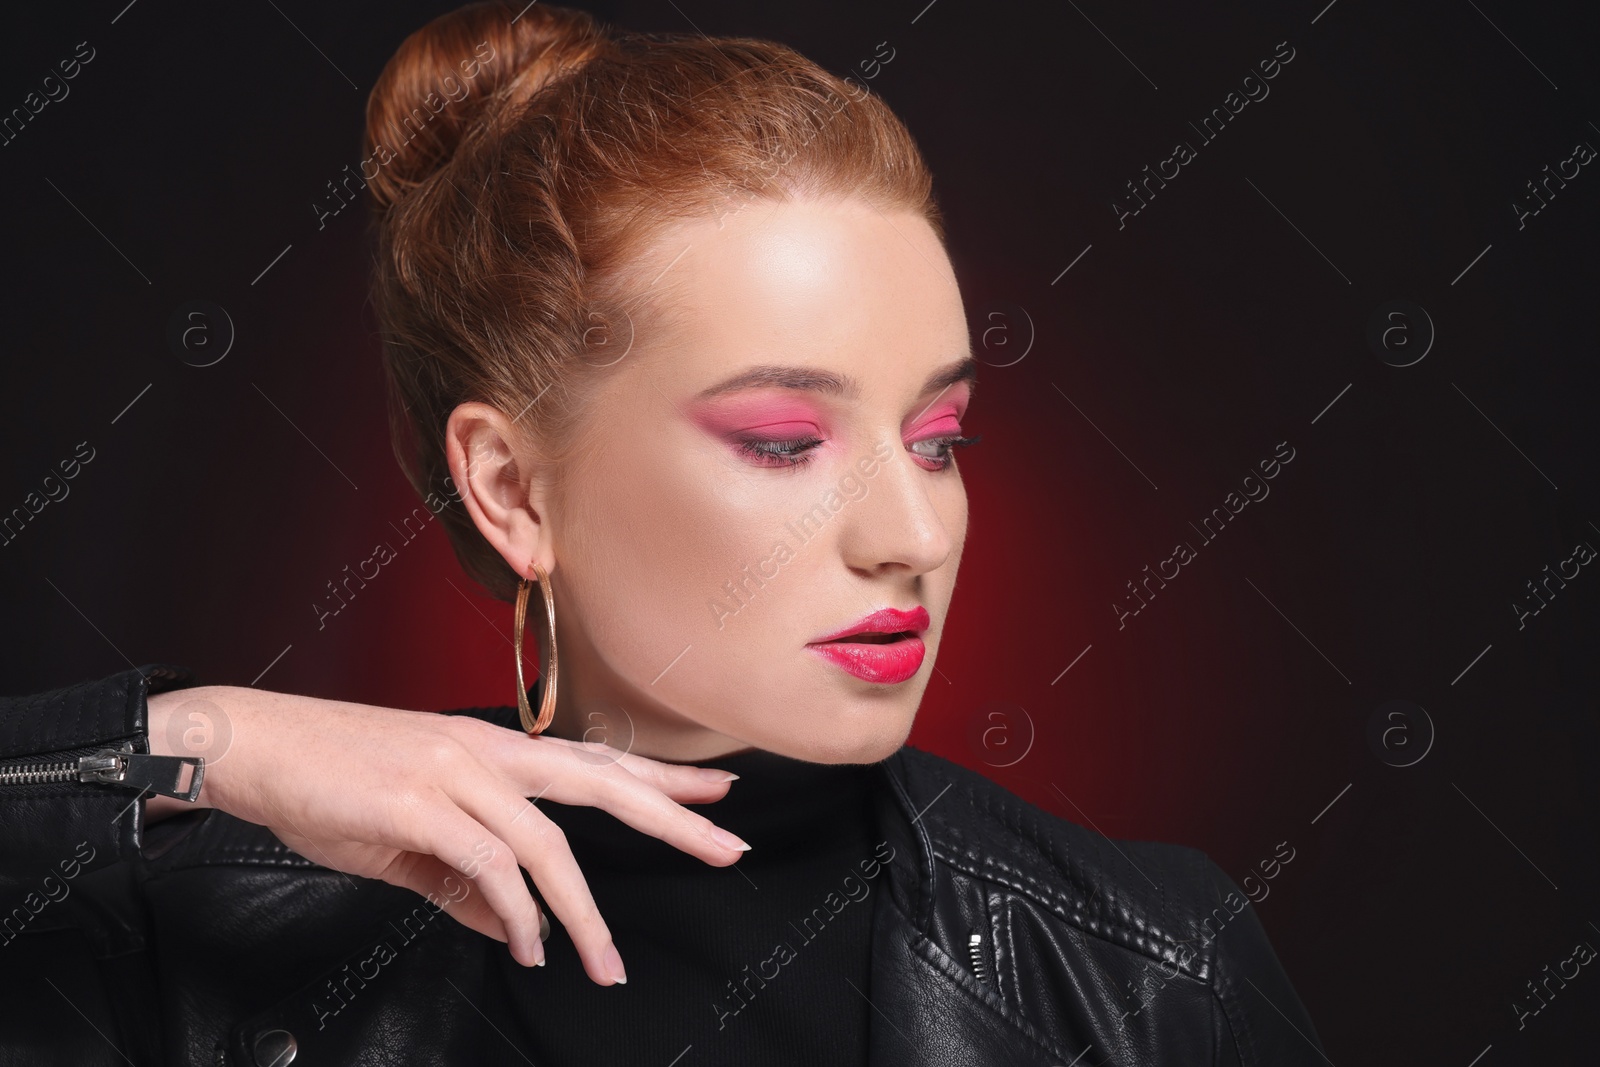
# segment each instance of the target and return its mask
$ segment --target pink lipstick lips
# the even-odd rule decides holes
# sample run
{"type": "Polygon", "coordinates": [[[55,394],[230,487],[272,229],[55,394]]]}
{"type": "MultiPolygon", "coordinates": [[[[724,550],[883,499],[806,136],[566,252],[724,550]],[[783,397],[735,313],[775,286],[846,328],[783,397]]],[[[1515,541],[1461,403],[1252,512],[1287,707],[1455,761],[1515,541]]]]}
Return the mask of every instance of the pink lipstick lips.
{"type": "Polygon", "coordinates": [[[911,678],[920,668],[927,651],[920,636],[931,624],[926,608],[918,606],[909,611],[887,608],[881,609],[836,632],[807,643],[808,649],[849,673],[866,681],[883,684],[896,684],[911,678]]]}

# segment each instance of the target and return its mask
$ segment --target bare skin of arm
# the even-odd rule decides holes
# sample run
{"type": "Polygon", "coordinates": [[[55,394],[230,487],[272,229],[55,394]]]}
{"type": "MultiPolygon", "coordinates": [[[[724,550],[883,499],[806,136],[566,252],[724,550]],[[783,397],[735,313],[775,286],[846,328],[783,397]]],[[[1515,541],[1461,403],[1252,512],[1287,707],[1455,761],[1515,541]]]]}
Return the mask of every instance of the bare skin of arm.
{"type": "Polygon", "coordinates": [[[626,823],[714,866],[732,865],[748,845],[682,804],[712,802],[726,795],[731,777],[724,771],[663,763],[602,746],[548,737],[535,738],[471,717],[402,710],[234,687],[214,686],[171,691],[148,698],[150,751],[160,755],[206,755],[171,748],[169,720],[186,703],[198,700],[221,712],[230,734],[224,753],[207,761],[197,803],[156,795],[145,800],[147,823],[201,807],[214,807],[270,829],[295,852],[323,866],[445,898],[446,878],[469,879],[473,891],[444,907],[462,924],[505,943],[524,966],[543,962],[538,906],[520,874],[523,867],[572,938],[591,979],[604,986],[626,978],[620,958],[561,830],[527,798],[601,807],[626,823]]]}

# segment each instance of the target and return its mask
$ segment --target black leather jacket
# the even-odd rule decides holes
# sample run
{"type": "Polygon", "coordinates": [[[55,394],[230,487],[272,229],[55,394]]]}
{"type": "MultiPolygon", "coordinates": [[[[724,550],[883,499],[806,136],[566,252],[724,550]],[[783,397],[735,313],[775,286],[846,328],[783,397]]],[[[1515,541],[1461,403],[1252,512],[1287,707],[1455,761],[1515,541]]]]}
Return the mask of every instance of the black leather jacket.
{"type": "MultiPolygon", "coordinates": [[[[77,757],[130,740],[134,752],[147,752],[145,693],[193,683],[181,668],[150,666],[48,693],[0,700],[0,1020],[0,1063],[228,1065],[472,1064],[486,1025],[476,1010],[486,951],[505,951],[499,943],[464,928],[410,890],[329,870],[292,853],[266,829],[207,808],[144,827],[137,789],[76,781],[16,784],[19,765],[47,763],[75,767],[77,757]]],[[[884,761],[879,827],[894,848],[873,913],[870,1047],[873,1064],[986,1065],[1306,1065],[1326,1062],[1315,1031],[1244,894],[1204,853],[1184,847],[1107,839],[1028,804],[980,775],[908,746],[884,761]]],[[[458,711],[517,728],[514,707],[458,711]]]]}

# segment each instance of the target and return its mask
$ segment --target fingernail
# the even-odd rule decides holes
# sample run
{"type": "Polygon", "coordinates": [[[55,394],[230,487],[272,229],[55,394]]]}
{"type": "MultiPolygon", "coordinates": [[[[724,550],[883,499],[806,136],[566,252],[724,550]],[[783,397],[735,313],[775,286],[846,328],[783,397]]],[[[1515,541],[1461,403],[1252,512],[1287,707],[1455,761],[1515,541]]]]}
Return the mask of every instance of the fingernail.
{"type": "Polygon", "coordinates": [[[549,920],[546,914],[541,911],[540,916],[540,926],[538,938],[540,942],[547,941],[551,933],[551,928],[549,920]]]}
{"type": "Polygon", "coordinates": [[[716,783],[728,782],[737,780],[740,776],[732,772],[711,768],[699,768],[697,772],[701,779],[716,783]]]}
{"type": "Polygon", "coordinates": [[[536,941],[534,948],[534,966],[545,966],[546,962],[546,955],[542,943],[536,941]]]}
{"type": "Polygon", "coordinates": [[[626,984],[626,975],[620,955],[613,942],[607,946],[603,959],[604,965],[616,984],[626,984]]]}
{"type": "Polygon", "coordinates": [[[724,847],[746,852],[751,849],[750,845],[737,836],[722,828],[714,826],[709,830],[709,835],[715,842],[724,847]]]}

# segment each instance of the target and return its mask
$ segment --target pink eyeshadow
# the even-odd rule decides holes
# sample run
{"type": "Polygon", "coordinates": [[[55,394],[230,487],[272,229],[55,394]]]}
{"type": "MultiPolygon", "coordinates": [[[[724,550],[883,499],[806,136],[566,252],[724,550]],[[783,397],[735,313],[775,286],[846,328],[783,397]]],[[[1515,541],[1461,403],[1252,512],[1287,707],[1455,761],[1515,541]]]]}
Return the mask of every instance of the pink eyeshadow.
{"type": "Polygon", "coordinates": [[[810,405],[788,398],[751,398],[713,405],[694,413],[694,421],[709,432],[724,436],[755,432],[776,438],[789,438],[820,434],[822,419],[810,405]]]}
{"type": "Polygon", "coordinates": [[[964,410],[964,403],[957,401],[948,401],[932,407],[915,427],[907,432],[908,438],[914,435],[935,436],[960,433],[959,419],[964,410]]]}

